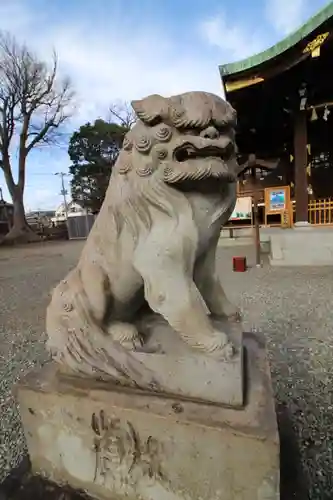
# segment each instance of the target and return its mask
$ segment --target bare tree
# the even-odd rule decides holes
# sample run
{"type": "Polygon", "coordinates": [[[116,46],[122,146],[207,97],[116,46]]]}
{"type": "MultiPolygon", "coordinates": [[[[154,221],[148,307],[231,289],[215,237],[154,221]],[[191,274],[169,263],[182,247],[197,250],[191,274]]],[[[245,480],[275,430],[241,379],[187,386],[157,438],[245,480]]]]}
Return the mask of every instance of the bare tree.
{"type": "Polygon", "coordinates": [[[126,128],[130,129],[133,124],[134,124],[136,120],[136,116],[130,104],[126,102],[118,101],[115,103],[110,105],[109,109],[111,117],[109,121],[114,121],[114,117],[118,121],[120,125],[126,128]]]}
{"type": "Polygon", "coordinates": [[[0,33],[0,166],[3,170],[8,189],[14,205],[14,215],[13,226],[6,236],[6,240],[30,241],[37,238],[28,225],[26,219],[23,199],[26,175],[26,159],[34,147],[55,143],[61,134],[61,127],[71,115],[72,104],[74,96],[69,79],[60,81],[57,77],[57,58],[54,52],[51,65],[39,60],[25,45],[21,45],[10,35],[0,33]],[[17,159],[17,173],[15,181],[13,160],[11,154],[16,146],[18,150],[17,159]]]}

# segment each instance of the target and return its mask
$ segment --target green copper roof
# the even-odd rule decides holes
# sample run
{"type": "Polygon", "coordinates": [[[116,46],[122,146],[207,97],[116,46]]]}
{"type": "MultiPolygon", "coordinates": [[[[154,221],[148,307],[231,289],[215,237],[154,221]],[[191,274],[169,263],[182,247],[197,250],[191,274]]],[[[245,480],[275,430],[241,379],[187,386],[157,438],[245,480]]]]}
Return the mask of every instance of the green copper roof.
{"type": "Polygon", "coordinates": [[[311,18],[300,28],[289,36],[272,47],[260,53],[243,60],[237,62],[219,66],[219,70],[222,77],[226,75],[230,75],[253,68],[281,54],[295,45],[311,33],[331,17],[333,16],[333,2],[331,2],[311,18]]]}

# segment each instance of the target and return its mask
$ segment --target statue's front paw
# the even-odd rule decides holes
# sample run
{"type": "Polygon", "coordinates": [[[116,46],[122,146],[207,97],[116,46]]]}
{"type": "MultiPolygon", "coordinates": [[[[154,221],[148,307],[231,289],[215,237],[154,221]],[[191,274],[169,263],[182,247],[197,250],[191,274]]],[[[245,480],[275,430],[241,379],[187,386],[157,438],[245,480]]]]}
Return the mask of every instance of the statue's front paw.
{"type": "Polygon", "coordinates": [[[229,341],[228,337],[225,333],[221,331],[216,330],[209,336],[205,337],[205,339],[200,342],[200,348],[208,353],[215,358],[220,359],[226,360],[231,359],[234,353],[234,349],[232,344],[229,341]]]}
{"type": "Polygon", "coordinates": [[[224,332],[215,331],[212,339],[215,344],[214,349],[210,351],[213,356],[218,359],[224,360],[228,360],[232,358],[234,354],[234,350],[233,346],[224,332]]]}

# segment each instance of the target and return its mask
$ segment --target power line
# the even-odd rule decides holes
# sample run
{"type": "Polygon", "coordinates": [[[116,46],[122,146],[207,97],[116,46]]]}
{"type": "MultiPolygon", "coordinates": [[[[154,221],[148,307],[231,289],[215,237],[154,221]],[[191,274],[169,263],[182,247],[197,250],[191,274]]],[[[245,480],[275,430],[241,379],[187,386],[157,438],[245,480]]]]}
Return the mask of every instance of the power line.
{"type": "Polygon", "coordinates": [[[28,172],[29,176],[52,176],[56,174],[52,172],[46,173],[48,172],[28,172]]]}
{"type": "MultiPolygon", "coordinates": [[[[53,172],[28,172],[28,176],[52,176],[57,174],[53,172]]],[[[66,175],[70,175],[68,174],[63,174],[66,175]]]]}

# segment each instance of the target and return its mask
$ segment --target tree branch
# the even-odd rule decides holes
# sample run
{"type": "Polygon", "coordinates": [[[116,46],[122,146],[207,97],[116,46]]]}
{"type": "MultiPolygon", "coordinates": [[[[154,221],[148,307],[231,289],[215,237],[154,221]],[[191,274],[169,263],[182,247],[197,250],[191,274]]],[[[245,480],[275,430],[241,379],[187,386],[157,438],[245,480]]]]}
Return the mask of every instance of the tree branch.
{"type": "Polygon", "coordinates": [[[118,102],[110,105],[109,110],[111,117],[115,117],[122,126],[129,129],[136,121],[136,117],[134,112],[128,103],[124,102],[118,102]]]}
{"type": "Polygon", "coordinates": [[[6,182],[8,190],[12,198],[13,199],[14,199],[17,186],[16,186],[12,173],[9,154],[7,151],[2,157],[1,163],[0,165],[4,173],[4,175],[6,182]]]}
{"type": "Polygon", "coordinates": [[[60,133],[61,126],[71,115],[71,104],[74,96],[69,79],[61,81],[57,77],[58,68],[57,57],[53,52],[51,66],[40,60],[24,45],[20,45],[11,35],[0,33],[0,166],[4,172],[8,188],[12,196],[19,190],[23,197],[26,173],[26,159],[31,150],[40,143],[49,143],[55,135],[60,133]],[[16,135],[18,140],[18,181],[15,185],[9,152],[13,140],[16,135]]]}

